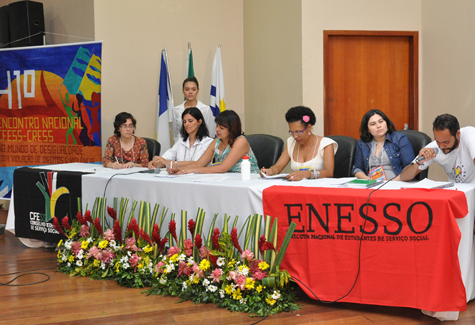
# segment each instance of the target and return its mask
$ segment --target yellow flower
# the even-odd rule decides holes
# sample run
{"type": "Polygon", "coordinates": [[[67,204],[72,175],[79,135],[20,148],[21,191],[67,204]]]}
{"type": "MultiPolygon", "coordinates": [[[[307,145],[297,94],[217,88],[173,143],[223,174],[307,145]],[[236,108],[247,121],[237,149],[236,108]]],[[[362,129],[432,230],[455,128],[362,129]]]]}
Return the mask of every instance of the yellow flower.
{"type": "Polygon", "coordinates": [[[198,284],[200,280],[199,276],[194,276],[192,280],[193,285],[194,284],[198,284]]]}
{"type": "Polygon", "coordinates": [[[228,263],[228,267],[230,268],[233,267],[236,262],[234,259],[232,260],[228,263]]]}
{"type": "Polygon", "coordinates": [[[232,285],[227,285],[225,289],[226,294],[231,295],[233,291],[233,289],[232,285]]]}
{"type": "Polygon", "coordinates": [[[207,271],[210,267],[210,262],[206,259],[204,259],[200,262],[199,267],[200,269],[204,271],[207,271]]]}
{"type": "Polygon", "coordinates": [[[263,289],[262,285],[259,285],[256,289],[256,290],[259,294],[263,289]]]}
{"type": "Polygon", "coordinates": [[[88,245],[88,243],[86,240],[81,243],[81,247],[83,250],[87,249],[88,245]]]}
{"type": "Polygon", "coordinates": [[[57,257],[58,259],[61,258],[61,254],[62,256],[61,251],[62,250],[58,250],[57,257]]]}
{"type": "Polygon", "coordinates": [[[270,305],[273,306],[275,303],[277,301],[271,298],[266,298],[266,302],[270,305]]]}
{"type": "Polygon", "coordinates": [[[150,261],[150,257],[148,256],[146,256],[143,260],[143,264],[146,265],[148,265],[150,261]]]}
{"type": "Polygon", "coordinates": [[[170,259],[170,261],[175,262],[179,261],[178,260],[178,254],[173,255],[170,259]]]}
{"type": "Polygon", "coordinates": [[[255,282],[255,281],[250,278],[248,278],[247,277],[245,286],[247,290],[250,290],[254,288],[255,282]]]}
{"type": "Polygon", "coordinates": [[[108,242],[107,240],[104,240],[100,242],[98,246],[99,246],[99,248],[103,249],[107,248],[108,242]]]}
{"type": "Polygon", "coordinates": [[[117,261],[115,265],[116,271],[116,273],[119,273],[120,265],[119,261],[118,263],[117,261]]]}
{"type": "Polygon", "coordinates": [[[261,270],[267,270],[265,269],[269,268],[269,266],[266,262],[262,261],[264,262],[260,262],[258,265],[261,270]]]}
{"type": "MultiPolygon", "coordinates": [[[[95,267],[99,267],[100,265],[100,261],[96,259],[94,259],[93,266],[95,267]]],[[[117,264],[116,262],[116,266],[117,268],[117,264]]]]}
{"type": "Polygon", "coordinates": [[[242,299],[242,296],[241,291],[239,288],[233,292],[233,299],[238,300],[242,299]]]}
{"type": "Polygon", "coordinates": [[[63,241],[62,239],[58,242],[57,247],[60,247],[62,245],[63,241]]]}
{"type": "Polygon", "coordinates": [[[70,235],[67,237],[70,239],[75,237],[77,233],[78,232],[72,231],[70,235]]]}
{"type": "Polygon", "coordinates": [[[144,248],[143,249],[144,253],[148,253],[152,251],[153,251],[153,247],[152,247],[148,245],[144,248]]]}
{"type": "Polygon", "coordinates": [[[68,261],[72,263],[73,261],[74,263],[74,255],[70,255],[68,259],[68,261]]]}

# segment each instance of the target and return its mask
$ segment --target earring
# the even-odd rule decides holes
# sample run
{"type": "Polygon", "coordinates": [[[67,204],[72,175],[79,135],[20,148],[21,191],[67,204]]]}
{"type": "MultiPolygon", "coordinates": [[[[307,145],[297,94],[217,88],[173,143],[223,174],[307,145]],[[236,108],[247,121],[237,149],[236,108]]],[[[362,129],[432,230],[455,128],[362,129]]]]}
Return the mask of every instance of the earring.
{"type": "Polygon", "coordinates": [[[308,135],[311,135],[311,132],[308,132],[308,135]]]}

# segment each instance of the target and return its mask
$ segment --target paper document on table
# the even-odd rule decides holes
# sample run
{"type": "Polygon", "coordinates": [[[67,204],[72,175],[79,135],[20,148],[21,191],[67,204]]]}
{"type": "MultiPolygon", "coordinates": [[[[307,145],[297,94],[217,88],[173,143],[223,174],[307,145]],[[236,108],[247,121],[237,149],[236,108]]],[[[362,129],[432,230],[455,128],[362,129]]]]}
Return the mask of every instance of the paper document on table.
{"type": "Polygon", "coordinates": [[[164,173],[156,174],[153,176],[160,178],[175,178],[182,177],[190,175],[192,175],[195,173],[181,174],[169,174],[166,172],[164,173]]]}
{"type": "Polygon", "coordinates": [[[445,188],[454,187],[454,183],[452,182],[448,182],[436,181],[427,178],[415,183],[410,183],[403,187],[404,188],[421,188],[428,189],[445,188]]]}
{"type": "Polygon", "coordinates": [[[265,179],[273,179],[284,178],[288,175],[290,174],[286,173],[280,173],[282,174],[271,175],[269,176],[265,174],[261,174],[264,175],[260,178],[265,179]]]}
{"type": "Polygon", "coordinates": [[[193,182],[214,182],[212,183],[220,182],[230,177],[227,176],[206,176],[193,180],[193,182]]]}

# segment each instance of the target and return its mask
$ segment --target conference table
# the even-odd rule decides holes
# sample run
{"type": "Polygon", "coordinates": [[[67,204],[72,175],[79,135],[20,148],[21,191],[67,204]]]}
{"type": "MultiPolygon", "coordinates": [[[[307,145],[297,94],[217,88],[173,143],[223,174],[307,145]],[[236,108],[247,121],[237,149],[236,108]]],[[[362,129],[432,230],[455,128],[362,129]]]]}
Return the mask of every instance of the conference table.
{"type": "MultiPolygon", "coordinates": [[[[207,233],[214,215],[218,214],[215,227],[222,229],[225,214],[232,217],[231,222],[238,216],[238,229],[249,215],[263,214],[275,204],[288,210],[273,216],[279,219],[279,232],[285,231],[285,224],[280,218],[287,220],[289,213],[298,224],[297,230],[302,230],[305,212],[294,210],[295,205],[315,202],[315,208],[307,208],[313,222],[312,230],[323,229],[348,225],[352,212],[359,221],[354,226],[359,230],[366,217],[365,232],[371,232],[377,224],[380,230],[386,229],[388,233],[374,233],[359,237],[357,233],[349,234],[339,228],[341,232],[323,240],[315,240],[321,245],[319,249],[348,244],[351,250],[347,255],[323,253],[317,250],[312,251],[313,256],[306,258],[316,261],[311,265],[318,270],[320,262],[326,266],[325,273],[332,264],[337,275],[346,275],[347,279],[341,280],[337,277],[329,277],[342,284],[343,290],[333,293],[321,292],[329,287],[313,283],[311,292],[301,285],[311,298],[316,299],[315,295],[324,300],[331,300],[342,295],[350,288],[358,270],[357,265],[361,263],[360,268],[363,276],[356,281],[355,289],[339,301],[410,307],[440,312],[449,311],[457,314],[466,309],[466,303],[475,297],[475,256],[473,231],[475,206],[475,187],[471,184],[456,184],[455,188],[431,190],[421,189],[401,189],[409,184],[401,182],[390,182],[370,197],[369,203],[370,211],[366,211],[362,208],[370,190],[364,189],[345,188],[343,184],[350,179],[324,179],[290,182],[280,179],[262,179],[256,174],[248,181],[241,181],[240,174],[232,173],[207,175],[197,174],[170,177],[163,171],[159,174],[139,173],[145,169],[136,168],[118,171],[88,164],[66,164],[43,167],[58,170],[71,170],[82,172],[82,208],[91,210],[97,197],[106,197],[108,207],[112,205],[113,199],[129,198],[129,211],[132,201],[151,203],[152,208],[156,203],[167,210],[167,220],[173,212],[179,218],[182,211],[187,211],[189,219],[194,217],[200,207],[206,214],[203,230],[207,233]],[[392,290],[398,287],[398,281],[404,282],[404,277],[399,275],[374,284],[380,287],[379,293],[363,291],[360,286],[371,283],[371,269],[383,255],[370,253],[377,247],[388,249],[388,254],[392,254],[389,248],[392,242],[404,245],[404,254],[394,254],[395,264],[413,263],[420,258],[431,268],[440,264],[431,264],[435,261],[454,265],[449,283],[461,284],[464,289],[463,295],[459,290],[445,293],[447,303],[418,302],[411,299],[406,300],[400,293],[390,300],[384,286],[392,290]],[[408,229],[408,207],[415,202],[429,202],[430,197],[437,197],[437,201],[446,203],[450,213],[442,213],[439,207],[435,205],[431,221],[435,225],[431,229],[451,229],[443,235],[450,239],[449,252],[442,253],[437,247],[444,246],[443,242],[430,247],[431,255],[423,257],[419,255],[418,247],[427,246],[434,235],[424,237],[425,226],[412,225],[414,239],[404,243],[404,233],[394,235],[396,229],[390,227],[400,223],[404,232],[408,229]],[[325,208],[341,205],[337,223],[325,219],[325,208]],[[371,213],[382,210],[377,205],[383,201],[392,206],[383,217],[371,213]],[[359,208],[348,212],[348,204],[353,204],[359,208]],[[384,239],[378,247],[378,234],[384,239]],[[280,196],[266,195],[276,191],[280,196]],[[343,197],[349,202],[340,202],[343,197]],[[450,306],[451,300],[458,302],[450,306]],[[434,227],[441,220],[440,226],[434,227]]],[[[302,232],[295,232],[283,263],[294,273],[292,265],[301,263],[302,255],[295,254],[291,247],[292,243],[310,239],[312,234],[302,237],[302,232]]],[[[445,288],[438,278],[433,284],[426,276],[424,282],[413,284],[428,295],[440,286],[444,292],[445,288]]],[[[7,230],[15,230],[10,217],[15,218],[14,213],[9,211],[7,230]]],[[[418,263],[412,272],[425,274],[418,263]]],[[[427,226],[427,212],[421,220],[427,226]]],[[[414,212],[421,211],[420,207],[411,207],[414,212]]],[[[318,236],[312,239],[323,239],[318,236]]],[[[322,281],[326,281],[322,274],[322,281]]]]}

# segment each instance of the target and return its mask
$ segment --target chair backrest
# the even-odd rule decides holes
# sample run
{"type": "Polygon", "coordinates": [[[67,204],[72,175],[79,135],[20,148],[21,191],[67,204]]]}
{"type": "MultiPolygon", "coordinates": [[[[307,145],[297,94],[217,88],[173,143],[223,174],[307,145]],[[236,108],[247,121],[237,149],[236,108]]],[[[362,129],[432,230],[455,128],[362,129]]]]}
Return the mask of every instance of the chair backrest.
{"type": "MultiPolygon", "coordinates": [[[[420,150],[432,141],[430,137],[426,134],[422,132],[413,130],[398,130],[397,132],[401,133],[406,135],[413,148],[414,154],[416,156],[419,154],[420,150]]],[[[428,172],[429,168],[427,168],[427,169],[420,172],[414,179],[417,180],[421,180],[427,177],[428,177],[428,172]]]]}
{"type": "Polygon", "coordinates": [[[339,135],[334,135],[330,136],[325,136],[332,139],[338,143],[338,149],[335,155],[334,173],[333,177],[337,178],[346,177],[352,177],[351,173],[355,159],[357,145],[358,141],[352,137],[339,135]]]}
{"type": "Polygon", "coordinates": [[[149,154],[149,161],[151,161],[152,160],[154,156],[159,156],[161,147],[160,143],[154,139],[148,138],[143,137],[143,138],[146,142],[149,154]]]}
{"type": "Polygon", "coordinates": [[[257,159],[258,163],[259,169],[263,168],[268,168],[274,165],[277,161],[282,153],[284,147],[284,143],[282,139],[278,137],[270,135],[264,134],[254,134],[245,136],[250,145],[257,159]]]}

